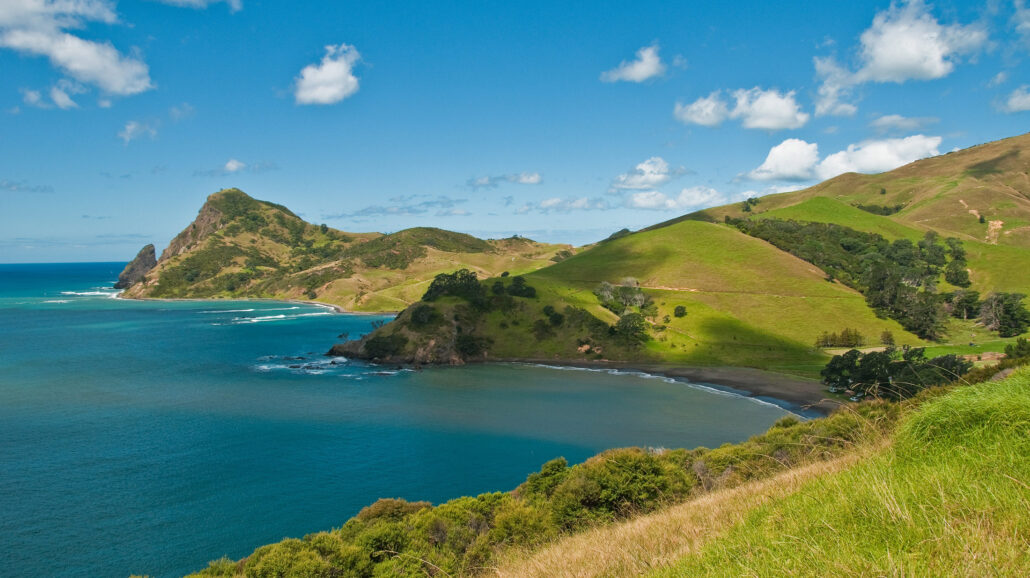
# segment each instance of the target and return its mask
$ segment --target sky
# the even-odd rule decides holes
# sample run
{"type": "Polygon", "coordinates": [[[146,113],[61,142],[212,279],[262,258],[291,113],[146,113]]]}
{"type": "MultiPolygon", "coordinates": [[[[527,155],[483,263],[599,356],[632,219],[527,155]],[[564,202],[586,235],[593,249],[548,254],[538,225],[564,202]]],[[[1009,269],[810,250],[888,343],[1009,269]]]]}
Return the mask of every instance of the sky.
{"type": "Polygon", "coordinates": [[[807,186],[848,171],[879,173],[918,159],[1030,131],[1030,3],[1026,0],[951,1],[751,2],[322,2],[255,0],[0,0],[0,262],[128,261],[147,242],[161,249],[194,218],[207,195],[229,186],[288,207],[309,221],[353,232],[392,232],[414,226],[432,226],[494,238],[517,234],[543,241],[585,245],[621,229],[643,227],[702,208],[807,186]]]}

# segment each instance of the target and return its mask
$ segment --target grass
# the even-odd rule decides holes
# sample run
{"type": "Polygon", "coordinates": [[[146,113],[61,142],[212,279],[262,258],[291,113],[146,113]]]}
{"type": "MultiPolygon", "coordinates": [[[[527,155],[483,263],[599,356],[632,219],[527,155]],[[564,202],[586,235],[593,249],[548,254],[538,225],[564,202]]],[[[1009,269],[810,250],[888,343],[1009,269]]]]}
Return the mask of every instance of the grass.
{"type": "Polygon", "coordinates": [[[1006,380],[953,389],[914,406],[884,443],[871,442],[840,459],[796,469],[776,477],[717,492],[650,515],[562,539],[534,552],[512,552],[494,573],[500,576],[634,576],[649,572],[656,576],[906,575],[917,576],[1024,576],[1030,565],[1030,435],[1030,370],[1023,369],[1006,380]]]}

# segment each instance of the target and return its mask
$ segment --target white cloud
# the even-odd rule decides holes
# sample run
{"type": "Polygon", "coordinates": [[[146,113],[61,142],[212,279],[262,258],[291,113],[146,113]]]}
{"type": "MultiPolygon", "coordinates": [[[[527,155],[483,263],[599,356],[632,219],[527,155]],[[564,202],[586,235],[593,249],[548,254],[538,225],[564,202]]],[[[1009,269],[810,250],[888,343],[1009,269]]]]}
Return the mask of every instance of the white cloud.
{"type": "Polygon", "coordinates": [[[180,121],[192,117],[195,112],[195,108],[188,103],[185,102],[179,105],[173,106],[169,109],[169,116],[175,121],[180,121]]]}
{"type": "Polygon", "coordinates": [[[246,168],[247,164],[234,158],[232,158],[226,162],[223,168],[225,173],[235,173],[240,171],[246,168]]]}
{"type": "Polygon", "coordinates": [[[1010,94],[1003,108],[1005,111],[1010,113],[1026,111],[1030,111],[1030,86],[1023,85],[1010,94]]]}
{"type": "Polygon", "coordinates": [[[796,129],[806,124],[810,115],[801,111],[799,105],[795,100],[793,91],[783,94],[774,89],[764,90],[756,87],[749,90],[742,89],[734,91],[733,96],[736,101],[736,105],[731,113],[731,118],[742,118],[742,123],[745,128],[749,128],[769,130],[796,129]]]}
{"type": "Polygon", "coordinates": [[[942,141],[942,137],[917,134],[908,137],[866,141],[861,143],[849,145],[847,149],[827,156],[816,168],[816,174],[821,179],[828,179],[847,172],[876,173],[888,171],[920,159],[940,154],[938,148],[942,141]]]}
{"type": "Polygon", "coordinates": [[[27,105],[42,108],[47,106],[43,99],[42,95],[40,91],[22,88],[21,91],[23,99],[23,103],[27,105]]]}
{"type": "Polygon", "coordinates": [[[654,156],[640,163],[631,171],[617,176],[610,185],[610,191],[623,190],[640,190],[656,188],[670,181],[673,175],[667,162],[660,157],[654,156]]]}
{"type": "Polygon", "coordinates": [[[155,0],[161,3],[175,6],[192,8],[197,9],[205,9],[210,5],[225,2],[229,7],[230,11],[234,13],[242,10],[243,6],[242,0],[155,0]]]}
{"type": "Polygon", "coordinates": [[[336,46],[330,45],[325,47],[326,54],[319,64],[312,64],[304,67],[295,82],[295,103],[300,104],[315,104],[324,105],[337,103],[357,92],[359,88],[359,80],[353,73],[353,66],[360,59],[360,55],[354,46],[341,44],[336,46]]]}
{"type": "Polygon", "coordinates": [[[683,188],[677,196],[669,196],[657,191],[645,191],[632,194],[627,201],[627,205],[632,208],[652,210],[683,210],[699,208],[723,203],[726,199],[725,195],[714,189],[702,186],[683,188]]]}
{"type": "Polygon", "coordinates": [[[861,35],[860,55],[863,65],[856,75],[858,81],[891,82],[902,83],[908,80],[927,80],[941,78],[951,73],[959,56],[976,51],[987,42],[987,32],[978,25],[964,25],[957,24],[942,26],[929,12],[922,0],[913,0],[903,5],[895,4],[875,16],[872,26],[861,35]]]}
{"type": "Polygon", "coordinates": [[[891,132],[910,132],[918,130],[935,123],[939,122],[940,119],[935,117],[906,117],[899,115],[893,114],[881,116],[870,123],[871,127],[881,134],[891,132]]]}
{"type": "Polygon", "coordinates": [[[854,82],[853,75],[831,57],[822,58],[816,57],[814,61],[817,76],[821,81],[818,91],[815,112],[816,116],[834,115],[839,116],[853,116],[857,111],[857,106],[845,101],[850,98],[854,82]]]}
{"type": "Polygon", "coordinates": [[[622,61],[619,66],[611,70],[603,72],[600,76],[602,82],[614,82],[623,81],[639,83],[654,77],[661,76],[665,73],[666,67],[661,61],[658,53],[659,49],[658,44],[640,48],[636,53],[636,61],[622,61]]]}
{"type": "Polygon", "coordinates": [[[487,176],[471,178],[466,182],[466,186],[475,190],[487,188],[490,189],[497,188],[500,183],[507,183],[527,185],[536,185],[542,183],[542,178],[540,174],[536,172],[523,172],[501,175],[487,176]]]}
{"type": "Polygon", "coordinates": [[[126,145],[133,140],[146,136],[152,138],[156,137],[157,133],[157,127],[152,124],[138,121],[129,121],[122,130],[118,133],[118,137],[121,138],[126,145]]]}
{"type": "Polygon", "coordinates": [[[729,111],[718,90],[705,97],[699,99],[688,105],[677,102],[674,109],[674,117],[686,124],[696,124],[710,127],[719,126],[729,115],[729,111]]]}
{"type": "Polygon", "coordinates": [[[88,21],[115,24],[118,20],[111,2],[104,0],[20,0],[0,3],[0,46],[24,53],[48,57],[52,65],[79,82],[95,86],[107,93],[121,95],[137,94],[153,88],[147,66],[140,58],[123,56],[111,43],[86,40],[65,31],[69,29],[83,28],[88,21]]]}
{"type": "Polygon", "coordinates": [[[787,139],[771,148],[763,164],[748,174],[751,179],[760,180],[806,180],[812,178],[812,172],[819,160],[818,145],[798,139],[787,139]]]}
{"type": "Polygon", "coordinates": [[[50,89],[50,95],[51,99],[56,106],[62,110],[78,108],[78,104],[71,98],[71,94],[82,94],[86,89],[82,86],[64,79],[63,79],[50,89]]]}
{"type": "Polygon", "coordinates": [[[1012,18],[1012,23],[1017,32],[1021,35],[1024,41],[1030,43],[1030,7],[1028,9],[1024,0],[1014,0],[1015,13],[1012,18]]]}
{"type": "Polygon", "coordinates": [[[816,74],[820,81],[815,115],[853,115],[857,109],[849,100],[854,86],[869,82],[887,83],[903,83],[909,80],[930,80],[944,77],[951,73],[962,56],[976,52],[986,44],[988,38],[986,30],[979,24],[963,25],[959,24],[941,25],[921,0],[912,0],[901,3],[892,3],[889,8],[876,14],[871,26],[862,33],[858,50],[859,68],[854,73],[831,57],[814,58],[816,74]]]}
{"type": "Polygon", "coordinates": [[[1008,73],[1005,71],[1000,71],[988,82],[987,87],[992,88],[998,86],[1005,83],[1008,79],[1008,73]]]}
{"type": "Polygon", "coordinates": [[[606,210],[612,208],[606,200],[597,198],[593,199],[587,197],[571,198],[553,197],[544,200],[535,205],[531,203],[526,203],[514,210],[516,214],[525,214],[534,211],[541,213],[547,213],[556,212],[565,213],[573,211],[588,210],[606,210]]]}

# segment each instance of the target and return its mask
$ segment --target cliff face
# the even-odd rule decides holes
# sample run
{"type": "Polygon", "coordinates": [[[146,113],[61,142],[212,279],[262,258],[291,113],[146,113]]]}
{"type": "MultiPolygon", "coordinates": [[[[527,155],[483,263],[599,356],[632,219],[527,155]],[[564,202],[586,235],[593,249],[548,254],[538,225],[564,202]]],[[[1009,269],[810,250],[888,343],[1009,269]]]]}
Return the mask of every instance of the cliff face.
{"type": "Polygon", "coordinates": [[[203,205],[196,219],[185,229],[174,238],[163,252],[161,258],[162,262],[182,254],[198,246],[210,235],[219,229],[223,222],[223,213],[213,206],[210,201],[203,205]]]}
{"type": "Polygon", "coordinates": [[[157,265],[156,254],[155,248],[153,244],[148,244],[142,249],[120,274],[118,280],[113,287],[116,289],[125,289],[143,280],[146,274],[157,265]]]}

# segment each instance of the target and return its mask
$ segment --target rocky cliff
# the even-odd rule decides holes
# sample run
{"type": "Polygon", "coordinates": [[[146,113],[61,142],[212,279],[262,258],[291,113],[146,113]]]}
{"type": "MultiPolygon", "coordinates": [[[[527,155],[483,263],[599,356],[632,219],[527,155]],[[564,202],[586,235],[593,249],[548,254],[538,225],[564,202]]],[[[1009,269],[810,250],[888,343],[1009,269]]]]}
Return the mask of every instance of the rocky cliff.
{"type": "Polygon", "coordinates": [[[142,248],[132,261],[123,270],[114,286],[115,289],[125,289],[143,280],[146,274],[154,268],[157,264],[155,246],[151,243],[142,248]]]}

